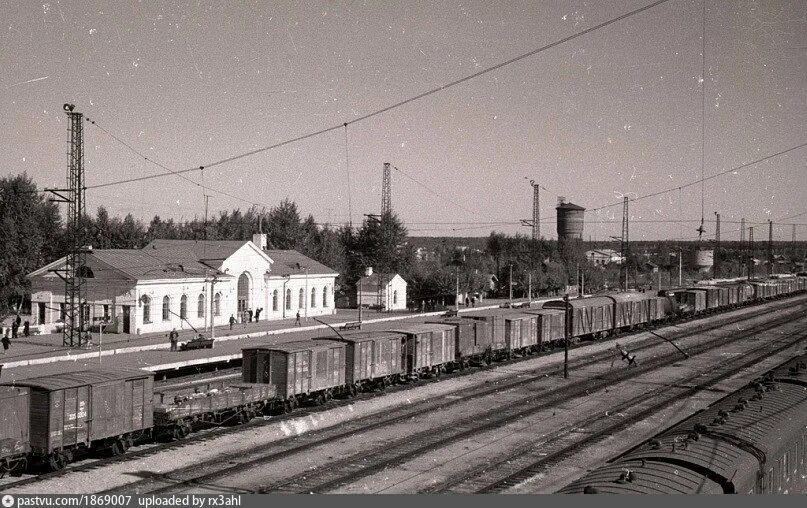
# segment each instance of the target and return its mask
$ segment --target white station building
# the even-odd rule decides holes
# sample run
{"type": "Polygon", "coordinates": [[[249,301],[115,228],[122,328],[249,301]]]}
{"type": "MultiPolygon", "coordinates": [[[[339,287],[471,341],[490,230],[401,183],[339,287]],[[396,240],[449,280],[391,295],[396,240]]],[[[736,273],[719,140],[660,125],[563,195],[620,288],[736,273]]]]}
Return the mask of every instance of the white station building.
{"type": "Polygon", "coordinates": [[[357,304],[364,307],[381,306],[386,310],[405,310],[407,307],[407,282],[398,274],[385,274],[371,273],[368,276],[362,277],[356,286],[357,304]]]}
{"type": "MultiPolygon", "coordinates": [[[[208,327],[212,318],[214,325],[227,325],[232,315],[239,323],[249,309],[254,313],[261,308],[260,321],[295,317],[299,310],[301,317],[335,314],[334,295],[335,271],[293,250],[266,250],[266,235],[258,234],[250,241],[155,240],[142,249],[112,249],[87,251],[85,272],[87,304],[84,308],[85,322],[94,323],[107,320],[109,332],[138,334],[145,333],[208,327]]],[[[58,272],[65,267],[66,258],[62,258],[28,275],[32,286],[32,310],[41,333],[56,332],[64,320],[65,284],[58,272]]]]}

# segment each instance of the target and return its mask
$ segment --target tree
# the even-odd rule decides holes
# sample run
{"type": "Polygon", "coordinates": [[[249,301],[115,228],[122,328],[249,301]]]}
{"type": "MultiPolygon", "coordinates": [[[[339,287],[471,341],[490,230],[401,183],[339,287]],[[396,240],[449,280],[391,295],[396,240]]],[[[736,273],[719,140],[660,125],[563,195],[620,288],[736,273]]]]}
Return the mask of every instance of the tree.
{"type": "Polygon", "coordinates": [[[362,227],[358,232],[356,240],[356,249],[364,257],[364,261],[373,267],[375,271],[382,273],[407,273],[411,268],[414,258],[414,251],[407,243],[407,231],[402,223],[394,213],[388,212],[380,217],[380,221],[373,219],[365,220],[362,227]]]}
{"type": "Polygon", "coordinates": [[[299,213],[296,204],[288,199],[284,199],[280,204],[269,212],[267,219],[267,237],[269,245],[275,249],[292,249],[301,250],[304,242],[304,232],[299,213]]]}
{"type": "Polygon", "coordinates": [[[26,275],[59,257],[64,249],[61,217],[57,206],[40,193],[31,178],[25,174],[0,178],[0,243],[2,247],[0,257],[0,317],[16,311],[30,287],[26,275]]]}

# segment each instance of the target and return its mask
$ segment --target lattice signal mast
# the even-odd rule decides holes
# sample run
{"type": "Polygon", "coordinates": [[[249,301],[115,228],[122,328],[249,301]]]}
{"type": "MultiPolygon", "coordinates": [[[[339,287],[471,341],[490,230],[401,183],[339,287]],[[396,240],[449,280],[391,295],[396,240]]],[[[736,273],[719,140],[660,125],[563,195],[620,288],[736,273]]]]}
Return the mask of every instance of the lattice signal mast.
{"type": "Polygon", "coordinates": [[[746,228],[745,217],[741,218],[740,236],[740,240],[743,244],[746,240],[746,228]]]}
{"type": "Polygon", "coordinates": [[[390,163],[383,163],[383,170],[382,193],[382,204],[381,213],[382,217],[392,212],[391,195],[391,170],[390,163]]]}
{"type": "Polygon", "coordinates": [[[75,105],[65,104],[63,108],[68,118],[68,183],[67,196],[62,196],[67,203],[67,233],[71,246],[64,271],[60,276],[65,280],[65,319],[63,331],[63,345],[68,346],[82,346],[82,334],[85,328],[85,316],[83,310],[86,303],[86,257],[83,219],[86,214],[84,164],[83,113],[74,111],[75,105]]]}
{"type": "Polygon", "coordinates": [[[534,182],[534,180],[530,180],[530,183],[533,188],[533,202],[532,225],[532,240],[539,240],[541,236],[540,229],[540,185],[534,182]]]}

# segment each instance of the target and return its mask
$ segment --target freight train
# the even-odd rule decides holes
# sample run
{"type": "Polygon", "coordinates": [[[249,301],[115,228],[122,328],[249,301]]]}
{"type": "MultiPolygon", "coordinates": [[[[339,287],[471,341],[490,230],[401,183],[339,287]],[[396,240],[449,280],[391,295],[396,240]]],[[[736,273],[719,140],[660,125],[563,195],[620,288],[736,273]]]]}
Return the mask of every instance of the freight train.
{"type": "Polygon", "coordinates": [[[807,493],[807,381],[807,355],[801,355],[787,362],[746,386],[628,451],[562,489],[559,493],[574,494],[784,494],[807,493]]]}
{"type": "Polygon", "coordinates": [[[0,473],[20,473],[29,466],[60,470],[78,454],[96,450],[120,455],[140,439],[182,439],[201,424],[224,425],[242,423],[257,415],[288,412],[304,404],[321,404],[335,397],[349,397],[364,391],[524,355],[531,355],[563,344],[568,329],[570,340],[595,339],[662,322],[677,316],[707,313],[807,290],[807,275],[750,282],[724,282],[663,291],[658,294],[631,292],[545,302],[541,308],[495,309],[455,317],[437,318],[418,324],[399,324],[382,331],[335,332],[307,340],[243,349],[242,383],[186,387],[182,390],[155,390],[151,373],[139,370],[109,369],[36,377],[0,386],[0,473]]]}

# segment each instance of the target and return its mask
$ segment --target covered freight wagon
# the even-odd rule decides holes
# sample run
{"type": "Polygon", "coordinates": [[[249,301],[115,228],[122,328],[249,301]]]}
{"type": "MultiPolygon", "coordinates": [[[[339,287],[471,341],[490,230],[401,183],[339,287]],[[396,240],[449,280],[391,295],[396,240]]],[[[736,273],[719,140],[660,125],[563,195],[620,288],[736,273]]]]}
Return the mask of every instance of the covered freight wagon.
{"type": "Polygon", "coordinates": [[[529,353],[540,350],[540,344],[539,331],[537,326],[538,320],[537,316],[523,312],[519,311],[506,314],[504,318],[505,322],[505,340],[507,351],[523,354],[529,353]]]}
{"type": "Polygon", "coordinates": [[[404,347],[402,351],[402,360],[403,372],[411,378],[418,377],[429,374],[440,374],[455,358],[455,329],[452,325],[434,324],[415,324],[411,325],[402,325],[388,331],[406,335],[404,347]]]}
{"type": "MultiPolygon", "coordinates": [[[[571,299],[568,301],[571,323],[570,337],[585,337],[602,336],[612,331],[614,323],[614,300],[608,296],[596,296],[597,297],[571,299]]],[[[561,300],[554,300],[544,303],[543,308],[565,311],[568,303],[561,300]]]]}
{"type": "Polygon", "coordinates": [[[249,383],[264,383],[274,385],[279,399],[287,402],[287,409],[292,409],[298,406],[301,402],[310,401],[322,402],[341,392],[345,387],[346,345],[342,342],[327,340],[303,340],[262,347],[243,349],[243,381],[249,383]]]}
{"type": "Polygon", "coordinates": [[[0,475],[9,472],[23,471],[26,462],[25,457],[30,450],[29,441],[29,404],[30,390],[24,387],[12,386],[0,386],[0,475]]]}
{"type": "Polygon", "coordinates": [[[465,319],[458,317],[451,318],[440,318],[426,321],[427,324],[440,324],[454,327],[455,336],[455,367],[463,368],[471,364],[490,363],[492,359],[492,325],[487,321],[475,319],[465,319]]]}
{"type": "Polygon", "coordinates": [[[16,381],[15,385],[30,388],[30,444],[33,455],[49,463],[52,469],[59,469],[72,460],[72,451],[81,448],[109,448],[116,454],[125,452],[135,439],[153,427],[153,374],[145,371],[132,369],[95,369],[85,371],[66,373],[16,381]]]}
{"type": "Polygon", "coordinates": [[[401,333],[382,331],[361,331],[340,334],[342,336],[330,336],[314,338],[315,341],[326,340],[332,340],[346,343],[346,366],[345,381],[352,393],[369,385],[382,386],[387,386],[399,378],[402,372],[402,348],[405,342],[405,335],[401,333]]]}
{"type": "Polygon", "coordinates": [[[537,316],[538,320],[537,326],[539,331],[539,344],[544,348],[553,346],[563,341],[565,332],[564,323],[564,312],[560,310],[548,309],[532,310],[530,309],[523,312],[537,316]]]}
{"type": "Polygon", "coordinates": [[[650,323],[660,319],[659,308],[663,308],[658,296],[646,293],[623,292],[625,293],[612,293],[608,297],[614,299],[615,313],[614,329],[632,328],[650,323]]]}

